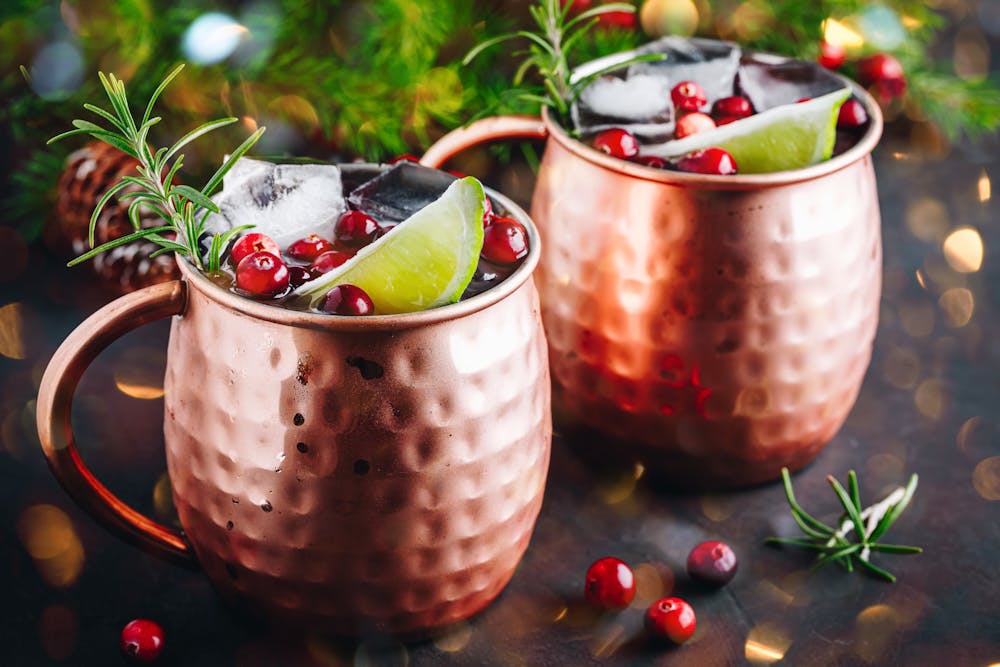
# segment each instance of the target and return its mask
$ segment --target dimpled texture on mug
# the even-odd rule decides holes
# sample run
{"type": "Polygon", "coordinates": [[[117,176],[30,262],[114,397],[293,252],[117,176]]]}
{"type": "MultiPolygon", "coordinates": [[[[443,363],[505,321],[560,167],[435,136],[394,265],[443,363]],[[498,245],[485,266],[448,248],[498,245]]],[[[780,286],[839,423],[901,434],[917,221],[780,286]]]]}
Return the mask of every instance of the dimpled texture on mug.
{"type": "Polygon", "coordinates": [[[271,324],[226,310],[192,289],[189,309],[173,323],[166,383],[166,438],[169,470],[179,517],[205,571],[220,591],[275,619],[309,630],[354,634],[375,630],[412,634],[462,620],[488,604],[508,582],[527,544],[541,504],[551,439],[548,367],[535,290],[530,280],[509,297],[481,312],[440,324],[393,332],[341,333],[271,324]]]}
{"type": "Polygon", "coordinates": [[[868,157],[828,176],[798,184],[745,190],[703,190],[640,180],[588,163],[549,141],[531,211],[541,230],[543,253],[536,273],[550,348],[554,407],[561,418],[634,444],[649,466],[661,463],[679,475],[692,473],[725,483],[750,483],[774,477],[782,465],[798,467],[811,460],[842,424],[854,402],[868,364],[877,323],[881,277],[880,221],[873,168],[868,157]]]}

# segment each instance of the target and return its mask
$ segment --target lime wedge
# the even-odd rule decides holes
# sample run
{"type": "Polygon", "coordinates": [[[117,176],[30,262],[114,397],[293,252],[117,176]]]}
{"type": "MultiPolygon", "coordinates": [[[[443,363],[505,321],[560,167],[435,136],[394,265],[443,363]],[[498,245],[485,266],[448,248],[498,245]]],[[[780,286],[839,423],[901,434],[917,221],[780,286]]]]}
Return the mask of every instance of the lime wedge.
{"type": "Polygon", "coordinates": [[[364,290],[374,302],[375,314],[394,314],[418,311],[458,301],[474,274],[483,243],[483,222],[485,195],[482,185],[473,177],[466,177],[451,184],[441,197],[405,220],[388,233],[362,249],[351,259],[336,269],[299,287],[291,296],[308,299],[311,306],[315,306],[337,284],[353,284],[364,290]]]}
{"type": "Polygon", "coordinates": [[[837,119],[840,107],[850,96],[850,90],[845,88],[804,102],[780,106],[716,128],[677,140],[645,147],[640,154],[670,159],[711,147],[723,148],[733,156],[740,174],[759,174],[803,168],[830,158],[835,143],[837,119]]]}

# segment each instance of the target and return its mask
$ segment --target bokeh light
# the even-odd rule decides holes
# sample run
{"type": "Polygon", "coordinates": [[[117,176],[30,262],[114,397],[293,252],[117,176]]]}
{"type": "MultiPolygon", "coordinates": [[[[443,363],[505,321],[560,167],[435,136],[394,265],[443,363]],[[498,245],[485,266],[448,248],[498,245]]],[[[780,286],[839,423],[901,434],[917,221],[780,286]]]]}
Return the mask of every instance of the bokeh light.
{"type": "Polygon", "coordinates": [[[859,30],[864,36],[869,45],[879,50],[891,51],[901,46],[907,37],[906,31],[898,14],[892,9],[882,4],[872,3],[865,7],[858,19],[859,30]]]}
{"type": "Polygon", "coordinates": [[[13,302],[0,307],[0,355],[13,359],[26,359],[26,348],[24,338],[24,329],[23,306],[17,302],[13,302]]]}
{"type": "Polygon", "coordinates": [[[833,18],[827,18],[822,25],[824,40],[829,43],[841,46],[848,49],[858,49],[864,45],[864,38],[860,33],[850,26],[833,18]]]}
{"type": "Polygon", "coordinates": [[[114,372],[115,386],[124,394],[133,398],[145,400],[154,400],[160,398],[164,395],[163,385],[166,356],[161,349],[138,347],[127,350],[117,362],[114,372]]]}
{"type": "Polygon", "coordinates": [[[35,561],[36,566],[43,579],[51,586],[58,588],[64,588],[73,584],[81,573],[84,559],[84,548],[67,514],[61,509],[52,505],[42,504],[30,506],[25,509],[18,520],[17,531],[24,548],[35,561]]]}
{"type": "Polygon", "coordinates": [[[672,35],[689,36],[694,34],[699,22],[699,11],[692,0],[647,0],[642,6],[640,13],[640,24],[647,35],[672,35]]]}
{"type": "Polygon", "coordinates": [[[857,615],[855,624],[856,634],[855,651],[863,661],[869,664],[877,664],[882,663],[887,649],[892,642],[900,624],[897,612],[893,607],[886,604],[875,604],[864,609],[857,615]]]}
{"type": "Polygon", "coordinates": [[[745,643],[745,656],[748,662],[755,665],[770,665],[783,659],[792,642],[790,634],[782,628],[770,623],[764,623],[751,629],[745,643]]]}
{"type": "Polygon", "coordinates": [[[982,460],[974,467],[972,478],[973,486],[977,494],[982,498],[986,500],[995,501],[1000,500],[1000,456],[993,456],[982,460]]]}
{"type": "Polygon", "coordinates": [[[925,241],[938,241],[944,238],[948,232],[950,219],[947,209],[941,201],[930,197],[922,197],[914,199],[908,207],[906,214],[907,225],[911,232],[918,238],[925,241]]]}
{"type": "Polygon", "coordinates": [[[969,289],[963,288],[952,288],[945,291],[939,299],[939,304],[945,314],[945,321],[950,327],[958,328],[966,326],[972,318],[975,306],[973,293],[969,289]]]}
{"type": "Polygon", "coordinates": [[[240,44],[240,40],[247,32],[246,28],[229,15],[217,12],[211,12],[201,16],[191,23],[183,38],[182,48],[186,57],[193,62],[200,64],[212,64],[224,60],[232,54],[240,44]]]}
{"type": "Polygon", "coordinates": [[[73,654],[76,648],[79,634],[79,623],[77,614],[71,609],[61,604],[56,604],[46,607],[42,612],[38,621],[38,632],[42,647],[46,654],[55,661],[65,661],[73,654]]]}
{"type": "Polygon", "coordinates": [[[83,58],[79,48],[73,43],[66,41],[55,41],[42,48],[35,57],[30,68],[30,86],[43,99],[56,101],[68,98],[78,89],[83,79],[83,58]]]}
{"type": "Polygon", "coordinates": [[[991,197],[991,181],[985,169],[983,169],[977,182],[978,198],[981,203],[986,203],[990,201],[991,197]]]}
{"type": "Polygon", "coordinates": [[[918,386],[914,396],[914,402],[919,412],[928,418],[936,420],[942,417],[946,408],[947,402],[947,394],[943,384],[940,380],[934,379],[929,379],[924,381],[918,386]]]}
{"type": "Polygon", "coordinates": [[[984,253],[984,245],[978,230],[968,226],[962,226],[950,233],[943,242],[943,250],[946,260],[951,268],[960,273],[969,273],[978,271],[982,265],[984,253]]]}

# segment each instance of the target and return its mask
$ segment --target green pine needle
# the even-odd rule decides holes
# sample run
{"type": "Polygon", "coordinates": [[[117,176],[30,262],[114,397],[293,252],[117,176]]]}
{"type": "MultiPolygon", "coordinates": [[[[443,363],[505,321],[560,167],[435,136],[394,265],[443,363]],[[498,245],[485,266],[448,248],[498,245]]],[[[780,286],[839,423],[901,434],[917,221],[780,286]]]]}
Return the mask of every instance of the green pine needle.
{"type": "Polygon", "coordinates": [[[794,519],[807,537],[803,538],[768,538],[767,544],[792,546],[818,552],[813,571],[831,562],[836,562],[853,572],[855,561],[875,576],[894,583],[895,576],[870,562],[870,552],[902,555],[922,553],[919,547],[881,543],[877,541],[895,521],[907,506],[917,486],[917,475],[913,474],[904,490],[898,490],[882,501],[868,508],[862,508],[857,477],[853,470],[848,473],[848,486],[846,490],[840,482],[831,476],[827,477],[845,513],[839,528],[834,528],[819,521],[804,511],[796,500],[787,468],[782,468],[782,477],[785,493],[794,519]],[[854,542],[846,539],[853,529],[854,542]],[[871,520],[873,515],[878,517],[876,521],[871,520]]]}
{"type": "Polygon", "coordinates": [[[265,130],[262,126],[247,138],[229,157],[201,190],[182,184],[175,184],[174,179],[185,157],[179,151],[194,140],[210,132],[236,122],[237,118],[226,118],[206,123],[189,132],[169,148],[152,149],[147,141],[149,130],[161,120],[152,116],[152,109],[162,92],[183,68],[183,63],[168,73],[150,97],[141,120],[137,124],[131,110],[124,82],[113,74],[98,74],[111,106],[111,111],[87,103],[84,107],[110,124],[110,128],[85,120],[73,120],[74,129],[53,137],[48,143],[79,135],[87,135],[119,149],[138,160],[137,176],[125,176],[102,195],[91,216],[89,236],[91,250],[70,262],[70,267],[103,252],[139,239],[146,239],[160,246],[157,253],[172,251],[186,256],[200,269],[216,273],[221,265],[221,254],[234,235],[233,229],[225,235],[215,234],[207,254],[203,256],[199,240],[209,213],[220,210],[210,197],[237,160],[253,147],[265,130]],[[94,233],[101,211],[116,195],[121,200],[132,200],[128,210],[135,232],[94,247],[94,233]],[[155,228],[142,228],[139,221],[140,206],[145,206],[159,215],[168,224],[155,228]],[[174,234],[175,239],[168,238],[165,233],[174,234]],[[196,222],[195,217],[200,211],[202,216],[196,222]]]}

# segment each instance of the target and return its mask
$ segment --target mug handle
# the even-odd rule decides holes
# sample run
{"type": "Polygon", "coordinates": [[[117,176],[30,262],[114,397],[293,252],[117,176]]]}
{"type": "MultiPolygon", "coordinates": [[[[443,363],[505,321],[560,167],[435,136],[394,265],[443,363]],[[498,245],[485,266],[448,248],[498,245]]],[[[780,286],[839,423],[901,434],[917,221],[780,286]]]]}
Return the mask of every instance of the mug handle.
{"type": "Polygon", "coordinates": [[[429,148],[420,160],[420,164],[437,169],[461,151],[479,144],[504,139],[518,138],[529,139],[544,139],[549,134],[541,118],[532,116],[497,116],[479,120],[464,127],[458,128],[444,135],[429,148]]]}
{"type": "Polygon", "coordinates": [[[169,561],[189,567],[196,567],[197,563],[193,550],[181,533],[141,514],[122,501],[97,480],[81,459],[75,441],[71,423],[71,409],[73,394],[82,375],[99,353],[119,337],[149,322],[182,313],[186,305],[186,286],[181,280],[149,286],[117,299],[97,311],[76,328],[60,346],[46,368],[40,385],[37,406],[37,426],[42,448],[52,472],[73,499],[93,517],[123,539],[169,561]]]}

